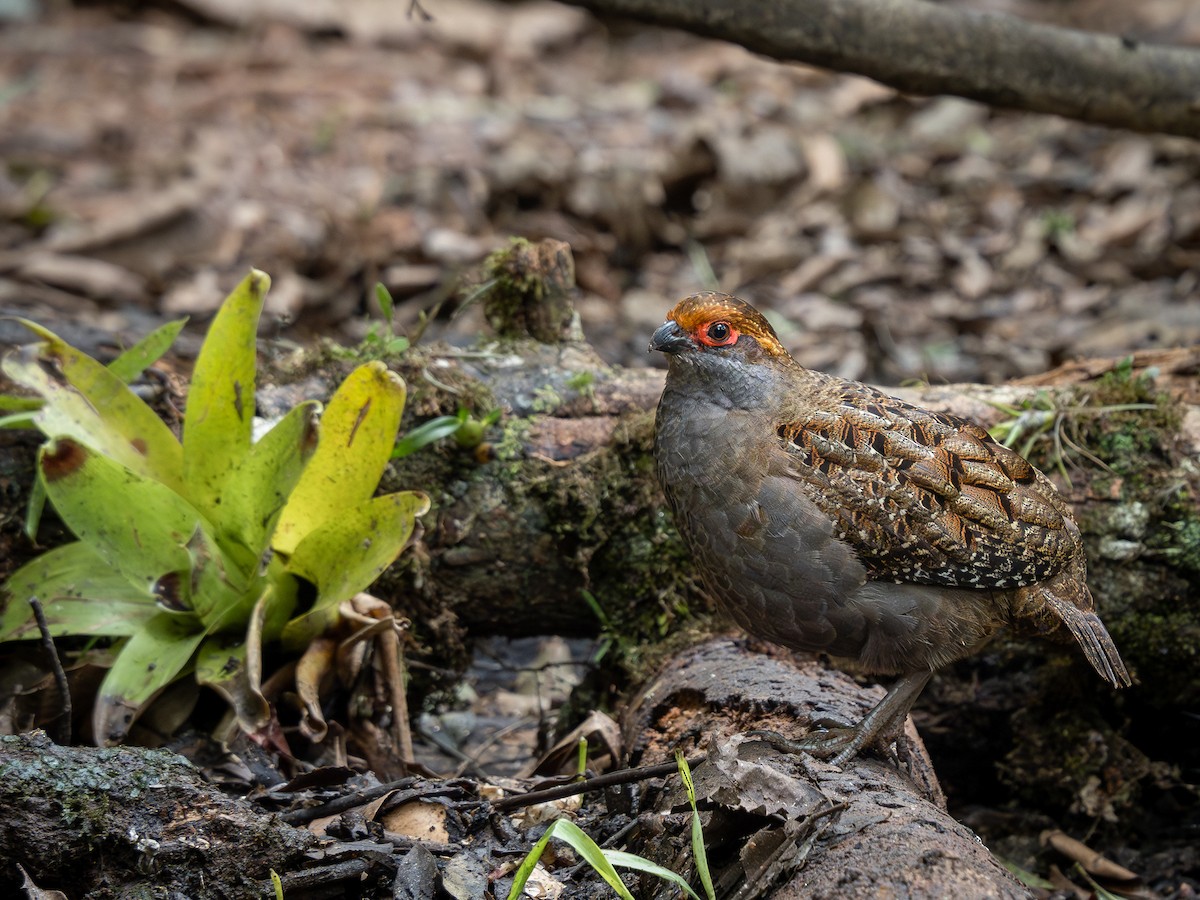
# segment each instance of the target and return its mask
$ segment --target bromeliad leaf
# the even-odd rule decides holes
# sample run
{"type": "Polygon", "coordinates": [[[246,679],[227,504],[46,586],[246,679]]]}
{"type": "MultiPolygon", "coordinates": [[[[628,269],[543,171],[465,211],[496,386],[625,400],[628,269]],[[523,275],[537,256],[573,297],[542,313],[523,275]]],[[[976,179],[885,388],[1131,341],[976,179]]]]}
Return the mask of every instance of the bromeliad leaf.
{"type": "Polygon", "coordinates": [[[307,401],[294,408],[251,448],[227,482],[221,496],[221,521],[225,529],[218,537],[223,546],[234,552],[232,544],[243,548],[255,565],[267,548],[269,539],[292,490],[317,446],[318,432],[317,418],[321,405],[315,401],[307,401]]]}
{"type": "Polygon", "coordinates": [[[243,570],[227,558],[204,522],[193,533],[186,546],[189,562],[188,572],[190,579],[186,593],[190,598],[191,608],[208,631],[216,633],[235,626],[243,626],[263,587],[263,580],[253,569],[243,570]]]}
{"type": "MultiPolygon", "coordinates": [[[[205,640],[197,653],[195,675],[196,681],[217,691],[234,710],[240,724],[247,733],[255,733],[270,720],[270,706],[261,692],[261,685],[258,678],[251,678],[247,660],[248,648],[246,642],[230,636],[214,636],[205,640]]],[[[252,650],[261,656],[261,645],[252,650]]]]}
{"type": "Polygon", "coordinates": [[[183,493],[203,512],[211,514],[223,492],[227,479],[250,448],[252,421],[255,408],[256,339],[258,321],[271,281],[264,272],[252,270],[223,303],[209,330],[196,362],[186,407],[183,435],[183,493]]]}
{"type": "Polygon", "coordinates": [[[284,641],[290,646],[302,646],[320,631],[336,614],[337,606],[371,584],[399,554],[412,536],[417,518],[429,510],[429,498],[421,492],[399,492],[375,498],[342,512],[308,534],[297,547],[287,563],[287,571],[306,579],[317,587],[317,599],[312,609],[288,624],[284,631],[284,641]]]}
{"type": "Polygon", "coordinates": [[[128,384],[138,378],[142,372],[159,360],[169,349],[188,320],[184,318],[164,324],[147,335],[106,365],[109,371],[128,384]]]}
{"type": "Polygon", "coordinates": [[[33,422],[49,437],[70,437],[110,457],[140,475],[153,478],[174,489],[180,488],[181,446],[165,423],[115,374],[95,360],[68,345],[55,335],[33,322],[19,320],[42,338],[43,342],[22,347],[4,359],[3,370],[13,380],[38,393],[44,401],[42,408],[33,414],[33,422]]]}
{"type": "Polygon", "coordinates": [[[238,723],[246,733],[251,734],[260,730],[271,720],[271,708],[263,694],[263,622],[271,600],[271,589],[267,588],[259,597],[250,618],[250,628],[246,629],[245,641],[212,636],[201,645],[196,657],[196,681],[208,685],[223,697],[238,717],[238,723]]]}
{"type": "Polygon", "coordinates": [[[406,395],[404,380],[376,360],[358,367],[345,380],[331,399],[321,421],[321,438],[316,450],[295,487],[279,520],[272,543],[275,549],[286,555],[291,554],[306,536],[327,521],[342,516],[347,509],[357,506],[374,494],[387,463],[397,435],[406,395]]]}
{"type": "Polygon", "coordinates": [[[148,590],[136,586],[120,572],[106,565],[93,548],[82,542],[73,542],[48,551],[25,565],[11,576],[0,595],[0,641],[37,637],[37,626],[31,614],[29,599],[36,596],[41,603],[51,634],[57,636],[81,634],[103,636],[129,636],[138,630],[147,620],[158,612],[154,598],[148,590]]]}
{"type": "Polygon", "coordinates": [[[136,717],[155,696],[188,668],[193,655],[205,634],[168,613],[160,613],[150,619],[122,645],[112,667],[104,678],[93,712],[94,739],[101,745],[117,743],[124,738],[136,717]]]}
{"type": "MultiPolygon", "coordinates": [[[[105,562],[146,592],[161,591],[169,582],[159,580],[171,575],[171,587],[186,587],[191,565],[185,546],[203,521],[198,511],[167,486],[130,469],[67,437],[43,445],[37,459],[48,497],[67,527],[105,562]]],[[[170,598],[169,607],[187,609],[187,595],[170,598]]]]}

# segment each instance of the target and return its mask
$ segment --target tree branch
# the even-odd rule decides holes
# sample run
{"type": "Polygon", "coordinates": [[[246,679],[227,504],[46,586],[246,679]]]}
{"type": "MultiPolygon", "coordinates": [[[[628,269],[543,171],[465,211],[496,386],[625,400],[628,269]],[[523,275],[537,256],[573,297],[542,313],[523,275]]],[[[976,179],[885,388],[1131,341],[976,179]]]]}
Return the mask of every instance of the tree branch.
{"type": "Polygon", "coordinates": [[[565,0],[597,13],[618,15],[731,41],[768,56],[866,76],[902,91],[920,94],[951,94],[997,106],[1060,115],[1109,126],[1200,137],[1200,53],[1190,50],[1143,44],[1129,39],[1031,23],[1003,14],[958,9],[919,0],[764,0],[750,4],[733,0],[565,0]]]}

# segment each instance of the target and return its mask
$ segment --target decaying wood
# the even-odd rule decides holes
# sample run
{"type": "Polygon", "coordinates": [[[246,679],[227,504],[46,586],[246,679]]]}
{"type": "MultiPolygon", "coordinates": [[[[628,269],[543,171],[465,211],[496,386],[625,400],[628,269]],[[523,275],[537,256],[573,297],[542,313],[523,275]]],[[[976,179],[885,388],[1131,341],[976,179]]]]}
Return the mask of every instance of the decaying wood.
{"type": "Polygon", "coordinates": [[[0,836],[0,858],[20,864],[40,886],[61,887],[74,897],[107,884],[111,896],[156,895],[227,897],[271,895],[269,870],[286,873],[308,866],[307,854],[318,849],[318,840],[308,832],[287,825],[206,783],[197,769],[175,753],[135,748],[95,749],[60,747],[42,733],[0,738],[0,805],[5,811],[0,836]]]}
{"type": "MultiPolygon", "coordinates": [[[[755,728],[772,729],[791,737],[801,736],[803,718],[831,717],[854,722],[882,695],[878,688],[863,689],[846,676],[811,661],[801,662],[752,650],[740,641],[714,640],[678,657],[644,690],[625,721],[636,762],[650,763],[669,757],[675,748],[708,747],[708,759],[693,771],[704,820],[709,858],[734,860],[713,877],[740,898],[839,898],[893,896],[1015,899],[1029,894],[966,828],[947,813],[922,744],[908,722],[907,754],[915,779],[890,763],[862,756],[839,768],[805,756],[789,757],[742,733],[755,728]]],[[[639,848],[678,872],[692,866],[689,841],[654,838],[639,848]]],[[[657,799],[654,809],[663,814],[687,801],[672,792],[657,799]]]]}

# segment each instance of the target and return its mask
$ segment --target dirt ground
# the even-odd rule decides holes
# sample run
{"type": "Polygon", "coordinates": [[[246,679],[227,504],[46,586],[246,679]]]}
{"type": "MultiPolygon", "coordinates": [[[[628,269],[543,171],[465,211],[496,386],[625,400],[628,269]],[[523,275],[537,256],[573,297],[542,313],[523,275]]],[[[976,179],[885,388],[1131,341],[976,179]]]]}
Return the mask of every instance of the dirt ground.
{"type": "MultiPolygon", "coordinates": [[[[1189,140],[1124,133],[1048,117],[997,111],[964,100],[908,98],[870,81],[757,58],[738,47],[592,16],[557,3],[462,0],[313,2],[186,0],[168,4],[48,5],[23,18],[20,3],[1,4],[0,73],[0,314],[36,318],[87,346],[130,342],[161,320],[188,315],[192,345],[227,290],[253,265],[273,277],[265,335],[283,342],[354,341],[366,334],[379,280],[396,296],[399,331],[444,299],[430,336],[465,346],[486,327],[477,306],[460,307],[459,281],[512,236],[564,239],[575,253],[583,330],[610,363],[648,366],[647,337],[677,298],[709,287],[736,293],[767,309],[784,342],[804,365],[876,383],[1001,381],[1045,371],[1071,358],[1200,344],[1200,145],[1189,140]]],[[[590,651],[572,643],[506,645],[499,640],[477,659],[474,678],[486,685],[494,657],[575,667],[590,651]]],[[[1200,32],[1193,14],[1146,3],[1147,33],[1188,41],[1200,32]]],[[[1164,884],[1180,885],[1197,860],[1177,850],[1154,865],[1164,884]]],[[[1010,812],[972,811],[975,829],[1013,830],[1010,812]]],[[[1112,5],[1078,3],[1078,17],[1109,28],[1112,5]]],[[[543,708],[545,685],[534,702],[514,688],[509,702],[543,708]]]]}

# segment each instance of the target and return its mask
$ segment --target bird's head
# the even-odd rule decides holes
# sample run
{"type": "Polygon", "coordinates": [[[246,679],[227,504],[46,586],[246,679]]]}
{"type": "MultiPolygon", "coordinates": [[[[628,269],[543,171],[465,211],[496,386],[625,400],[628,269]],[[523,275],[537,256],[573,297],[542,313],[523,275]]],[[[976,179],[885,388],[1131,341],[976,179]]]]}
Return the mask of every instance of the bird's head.
{"type": "Polygon", "coordinates": [[[791,356],[783,347],[770,324],[755,308],[741,299],[722,293],[706,292],[690,296],[678,302],[667,315],[667,319],[653,334],[648,348],[668,354],[671,381],[682,379],[737,395],[730,398],[740,405],[753,405],[755,396],[780,372],[794,366],[791,356]]]}

